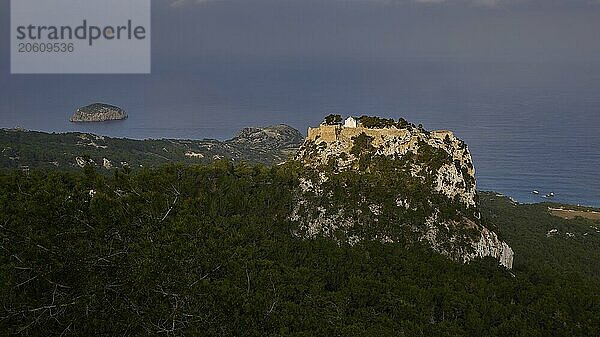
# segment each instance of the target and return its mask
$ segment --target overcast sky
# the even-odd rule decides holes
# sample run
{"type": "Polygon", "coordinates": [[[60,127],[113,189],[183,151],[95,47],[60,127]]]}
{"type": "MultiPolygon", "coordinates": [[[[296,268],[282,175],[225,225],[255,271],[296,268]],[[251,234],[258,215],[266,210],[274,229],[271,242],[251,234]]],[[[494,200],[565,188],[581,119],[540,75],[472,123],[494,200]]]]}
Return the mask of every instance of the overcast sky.
{"type": "Polygon", "coordinates": [[[414,57],[449,58],[465,58],[477,60],[522,60],[526,61],[563,60],[600,60],[600,4],[587,0],[429,0],[399,1],[391,0],[175,0],[155,6],[155,23],[159,40],[170,47],[165,49],[159,41],[158,48],[164,52],[176,48],[191,57],[206,55],[225,55],[249,57],[382,58],[414,57]]]}
{"type": "MultiPolygon", "coordinates": [[[[478,60],[541,61],[600,61],[600,1],[594,0],[153,0],[153,53],[156,69],[185,67],[206,57],[277,58],[453,58],[478,60]]],[[[2,0],[0,7],[0,22],[3,31],[8,32],[9,18],[8,0],[2,0]]],[[[3,74],[7,73],[8,34],[1,34],[3,74]]]]}
{"type": "MultiPolygon", "coordinates": [[[[19,124],[34,129],[63,130],[66,116],[78,106],[96,101],[120,104],[134,113],[151,117],[157,127],[165,125],[164,110],[177,117],[186,125],[202,124],[215,129],[217,112],[221,124],[233,128],[244,125],[286,121],[302,128],[317,121],[326,109],[338,107],[351,111],[362,109],[364,102],[386,109],[420,109],[421,105],[404,107],[407,98],[399,99],[393,92],[406,81],[423,82],[413,88],[443,98],[445,94],[436,92],[437,79],[426,64],[422,76],[415,73],[411,62],[432,61],[443,71],[445,64],[536,64],[563,69],[566,74],[573,73],[575,64],[600,64],[600,2],[590,0],[152,0],[152,75],[9,75],[9,0],[0,1],[0,80],[0,128],[19,124]],[[55,126],[46,126],[38,116],[59,121],[55,126]],[[384,91],[389,91],[388,98],[378,98],[384,91]],[[387,72],[393,75],[393,81],[386,77],[387,72]],[[298,115],[297,111],[306,111],[306,115],[298,115]]],[[[538,84],[558,77],[542,69],[534,77],[538,84]]],[[[585,88],[584,82],[571,76],[569,80],[585,88]]],[[[448,85],[447,89],[458,90],[460,86],[448,85]]],[[[151,135],[170,134],[159,130],[151,135]]],[[[459,84],[465,79],[449,78],[459,84]]],[[[503,82],[515,81],[512,75],[503,82]]],[[[227,128],[220,137],[230,134],[227,128]]]]}

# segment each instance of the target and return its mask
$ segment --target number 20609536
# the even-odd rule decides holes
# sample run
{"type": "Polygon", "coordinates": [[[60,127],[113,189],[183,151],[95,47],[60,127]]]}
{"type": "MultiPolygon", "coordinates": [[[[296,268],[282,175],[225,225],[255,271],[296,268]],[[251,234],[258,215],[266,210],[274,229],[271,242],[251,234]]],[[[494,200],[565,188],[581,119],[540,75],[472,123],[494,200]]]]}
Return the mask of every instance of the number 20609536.
{"type": "Polygon", "coordinates": [[[74,52],[75,48],[73,43],[18,43],[18,52],[21,53],[70,53],[74,52]]]}

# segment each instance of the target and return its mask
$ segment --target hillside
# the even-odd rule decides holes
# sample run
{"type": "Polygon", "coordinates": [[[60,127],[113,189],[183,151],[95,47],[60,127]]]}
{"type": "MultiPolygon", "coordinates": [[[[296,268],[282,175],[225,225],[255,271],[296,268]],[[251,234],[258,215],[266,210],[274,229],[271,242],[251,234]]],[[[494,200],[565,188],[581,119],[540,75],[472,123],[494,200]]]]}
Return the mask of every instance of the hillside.
{"type": "Polygon", "coordinates": [[[553,215],[550,209],[557,208],[575,208],[572,206],[549,203],[531,204],[519,204],[512,201],[507,197],[491,192],[479,192],[483,220],[501,234],[502,239],[510,243],[515,252],[514,268],[525,268],[529,266],[535,266],[539,268],[549,268],[566,272],[579,272],[600,278],[600,223],[599,219],[588,219],[581,217],[566,219],[553,215]]]}
{"type": "Polygon", "coordinates": [[[286,160],[293,154],[304,138],[297,130],[284,125],[276,125],[262,128],[247,128],[241,131],[232,139],[224,141],[212,140],[176,140],[172,139],[150,140],[137,140],[113,138],[90,134],[80,133],[53,134],[31,131],[8,129],[0,130],[0,168],[19,168],[23,169],[46,168],[73,169],[88,165],[109,169],[120,167],[134,168],[155,166],[173,162],[181,162],[191,164],[205,163],[224,158],[236,161],[245,161],[254,163],[275,164],[286,160]]]}
{"type": "MultiPolygon", "coordinates": [[[[297,227],[287,220],[294,204],[294,192],[303,169],[291,163],[271,168],[219,162],[206,166],[170,166],[132,171],[117,169],[112,177],[87,169],[75,171],[15,171],[0,173],[0,312],[0,332],[26,336],[83,335],[354,336],[594,336],[600,334],[600,279],[587,273],[588,261],[576,258],[596,256],[598,246],[575,245],[566,235],[546,240],[545,230],[533,216],[543,214],[536,211],[520,219],[521,206],[508,203],[502,198],[482,198],[484,221],[498,223],[499,236],[509,241],[516,251],[514,268],[511,273],[490,258],[474,260],[469,265],[451,261],[425,246],[366,240],[351,245],[321,237],[301,239],[295,234],[297,227]],[[543,263],[543,256],[555,257],[574,246],[579,253],[572,258],[556,258],[543,263]],[[509,219],[505,224],[498,215],[509,219]]],[[[556,218],[553,226],[573,226],[573,221],[556,218]]]]}

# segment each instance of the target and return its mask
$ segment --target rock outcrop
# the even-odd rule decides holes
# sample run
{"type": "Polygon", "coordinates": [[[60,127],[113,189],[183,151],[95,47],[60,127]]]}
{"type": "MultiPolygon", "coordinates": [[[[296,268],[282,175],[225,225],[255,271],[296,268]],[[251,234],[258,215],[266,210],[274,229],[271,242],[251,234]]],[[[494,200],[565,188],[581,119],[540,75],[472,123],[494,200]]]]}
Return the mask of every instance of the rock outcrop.
{"type": "MultiPolygon", "coordinates": [[[[241,130],[231,139],[224,142],[224,145],[230,148],[243,153],[255,153],[255,161],[259,162],[267,160],[273,163],[281,163],[293,157],[304,140],[304,136],[297,130],[287,125],[280,124],[266,127],[249,127],[241,130]]],[[[235,159],[235,155],[230,157],[235,159]]]]}
{"type": "Polygon", "coordinates": [[[70,122],[100,122],[114,120],[122,120],[128,117],[126,112],[122,109],[118,107],[106,104],[99,103],[95,103],[84,107],[78,108],[74,114],[70,119],[70,122]]]}
{"type": "Polygon", "coordinates": [[[402,242],[408,245],[420,242],[429,245],[435,250],[455,260],[467,262],[475,258],[489,256],[496,258],[505,267],[512,268],[512,249],[481,223],[477,202],[475,172],[470,152],[466,144],[449,131],[427,131],[402,120],[398,122],[370,117],[363,117],[356,120],[347,120],[344,127],[339,123],[324,123],[317,128],[310,128],[305,142],[295,158],[304,164],[305,169],[292,217],[299,225],[299,234],[308,237],[322,235],[352,243],[361,240],[379,240],[387,242],[402,242]]]}
{"type": "Polygon", "coordinates": [[[286,125],[281,124],[264,127],[248,127],[241,130],[230,140],[226,141],[231,144],[241,144],[253,146],[285,148],[287,147],[297,149],[304,139],[304,137],[298,130],[286,125]]]}

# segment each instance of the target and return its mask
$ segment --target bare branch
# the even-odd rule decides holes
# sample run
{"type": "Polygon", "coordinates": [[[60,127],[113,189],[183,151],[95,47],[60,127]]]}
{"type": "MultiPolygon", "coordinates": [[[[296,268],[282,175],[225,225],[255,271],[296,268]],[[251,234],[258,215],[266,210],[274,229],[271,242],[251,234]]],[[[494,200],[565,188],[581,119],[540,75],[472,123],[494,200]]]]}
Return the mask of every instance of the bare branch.
{"type": "Polygon", "coordinates": [[[21,283],[17,284],[14,288],[17,288],[28,283],[32,281],[38,277],[38,275],[35,276],[21,283]]]}
{"type": "Polygon", "coordinates": [[[221,268],[222,265],[219,265],[211,271],[207,273],[199,279],[195,281],[191,284],[189,285],[190,289],[192,287],[200,281],[201,281],[207,278],[210,274],[215,272],[216,271],[221,268]]]}
{"type": "Polygon", "coordinates": [[[171,206],[163,217],[160,221],[161,222],[163,222],[168,216],[174,207],[178,200],[179,195],[177,195],[171,206]]]}
{"type": "Polygon", "coordinates": [[[271,314],[273,311],[277,302],[278,301],[274,301],[271,306],[269,310],[267,311],[267,315],[271,314]]]}
{"type": "Polygon", "coordinates": [[[250,292],[250,276],[247,268],[246,267],[247,283],[247,296],[250,292]]]}

